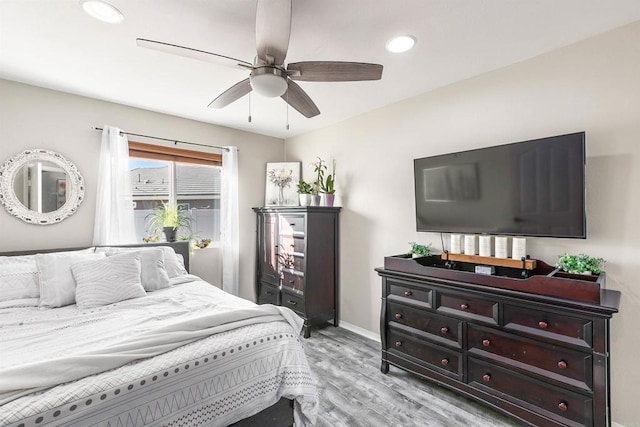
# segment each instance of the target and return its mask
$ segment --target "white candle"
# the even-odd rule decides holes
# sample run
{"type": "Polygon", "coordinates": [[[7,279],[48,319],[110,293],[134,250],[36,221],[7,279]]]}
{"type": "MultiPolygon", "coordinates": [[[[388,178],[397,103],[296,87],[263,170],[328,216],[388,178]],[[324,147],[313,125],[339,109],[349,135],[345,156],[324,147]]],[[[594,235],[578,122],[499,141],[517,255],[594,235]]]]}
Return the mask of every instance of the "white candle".
{"type": "Polygon", "coordinates": [[[481,235],[479,238],[479,255],[485,257],[490,257],[492,253],[491,235],[481,235]]]}
{"type": "Polygon", "coordinates": [[[458,234],[452,234],[451,237],[450,253],[455,254],[461,254],[461,238],[462,236],[458,234]]]}
{"type": "Polygon", "coordinates": [[[474,235],[465,235],[464,240],[464,254],[469,255],[476,255],[476,236],[474,235]]]}
{"type": "Polygon", "coordinates": [[[498,258],[508,258],[508,238],[503,236],[496,236],[495,239],[495,257],[498,258]]]}
{"type": "Polygon", "coordinates": [[[514,237],[512,240],[512,259],[517,260],[521,260],[522,258],[526,258],[526,238],[520,237],[514,237]]]}

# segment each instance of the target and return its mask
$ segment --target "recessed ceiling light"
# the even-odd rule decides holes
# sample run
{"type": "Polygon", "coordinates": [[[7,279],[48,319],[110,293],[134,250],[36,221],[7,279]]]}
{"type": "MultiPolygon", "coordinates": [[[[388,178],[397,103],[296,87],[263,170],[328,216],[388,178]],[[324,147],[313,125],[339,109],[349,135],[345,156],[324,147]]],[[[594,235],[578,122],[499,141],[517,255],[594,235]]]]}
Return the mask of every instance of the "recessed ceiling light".
{"type": "Polygon", "coordinates": [[[394,37],[388,40],[386,44],[386,49],[391,52],[396,53],[400,53],[405,52],[413,48],[416,43],[416,37],[409,35],[404,35],[402,36],[394,37]]]}
{"type": "Polygon", "coordinates": [[[80,0],[80,4],[86,13],[95,18],[104,22],[113,24],[122,22],[124,19],[124,15],[114,6],[102,0],[80,0]]]}

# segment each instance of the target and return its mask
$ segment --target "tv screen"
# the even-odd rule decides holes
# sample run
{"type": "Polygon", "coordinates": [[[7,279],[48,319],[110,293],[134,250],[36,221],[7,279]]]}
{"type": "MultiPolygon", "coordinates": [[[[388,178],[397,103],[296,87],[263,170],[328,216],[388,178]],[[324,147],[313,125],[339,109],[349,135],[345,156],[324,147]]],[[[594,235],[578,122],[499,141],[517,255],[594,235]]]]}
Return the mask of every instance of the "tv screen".
{"type": "Polygon", "coordinates": [[[497,234],[575,238],[586,238],[585,191],[585,132],[575,133],[437,156],[414,159],[415,194],[417,231],[480,234],[497,234]]]}

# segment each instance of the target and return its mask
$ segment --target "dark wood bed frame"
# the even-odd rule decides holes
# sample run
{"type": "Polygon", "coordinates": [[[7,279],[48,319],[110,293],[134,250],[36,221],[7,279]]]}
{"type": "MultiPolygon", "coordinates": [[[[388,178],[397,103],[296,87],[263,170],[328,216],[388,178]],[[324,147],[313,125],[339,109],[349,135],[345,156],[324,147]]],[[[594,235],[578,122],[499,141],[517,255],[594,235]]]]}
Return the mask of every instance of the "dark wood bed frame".
{"type": "MultiPolygon", "coordinates": [[[[294,401],[286,398],[282,398],[273,405],[252,416],[231,425],[237,427],[287,426],[288,427],[294,425],[293,409],[294,401]]],[[[190,272],[190,257],[189,242],[185,241],[179,241],[175,242],[168,242],[144,244],[124,245],[111,245],[121,247],[139,247],[168,246],[172,247],[176,253],[182,255],[186,270],[190,272]]],[[[0,256],[12,256],[29,255],[39,253],[49,253],[74,250],[86,249],[86,247],[77,247],[73,248],[58,248],[17,251],[0,253],[0,256]]]]}

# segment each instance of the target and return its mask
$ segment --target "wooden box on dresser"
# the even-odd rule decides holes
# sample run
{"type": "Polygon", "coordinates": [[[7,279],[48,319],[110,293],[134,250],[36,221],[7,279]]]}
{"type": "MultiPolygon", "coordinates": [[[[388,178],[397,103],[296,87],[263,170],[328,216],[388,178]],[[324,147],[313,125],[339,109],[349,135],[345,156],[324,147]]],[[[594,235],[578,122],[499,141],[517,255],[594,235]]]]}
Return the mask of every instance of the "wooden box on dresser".
{"type": "Polygon", "coordinates": [[[267,303],[289,307],[304,319],[304,337],[309,338],[311,325],[333,320],[334,327],[339,325],[339,218],[340,207],[328,207],[302,206],[300,207],[269,207],[253,208],[257,215],[257,243],[256,288],[257,303],[262,304],[267,303]]]}
{"type": "MultiPolygon", "coordinates": [[[[609,370],[609,320],[618,310],[620,292],[600,289],[599,302],[587,302],[492,287],[491,280],[505,282],[502,278],[435,267],[410,267],[408,272],[384,268],[376,269],[382,278],[381,336],[382,346],[382,372],[386,374],[393,365],[455,390],[465,396],[476,399],[529,425],[542,426],[611,426],[609,370]]],[[[543,274],[538,280],[548,280],[543,274]]],[[[514,279],[527,284],[526,280],[514,279]]]]}

